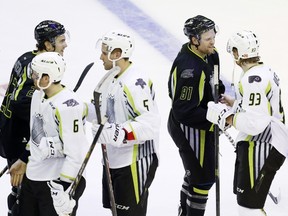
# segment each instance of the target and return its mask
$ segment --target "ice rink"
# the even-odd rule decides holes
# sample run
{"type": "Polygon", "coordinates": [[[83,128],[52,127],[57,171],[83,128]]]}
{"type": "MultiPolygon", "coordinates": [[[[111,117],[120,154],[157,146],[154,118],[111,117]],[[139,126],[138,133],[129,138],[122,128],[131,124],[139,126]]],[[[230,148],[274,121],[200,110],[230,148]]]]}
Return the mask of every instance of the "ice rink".
{"type": "MultiPolygon", "coordinates": [[[[277,73],[281,80],[283,104],[287,115],[288,109],[287,53],[288,47],[287,39],[288,1],[284,0],[269,1],[253,0],[232,1],[226,0],[220,0],[216,1],[208,0],[204,2],[191,0],[130,0],[52,0],[48,1],[40,0],[23,1],[19,0],[4,1],[0,1],[0,85],[8,82],[11,70],[16,59],[23,53],[35,49],[34,27],[44,19],[50,19],[58,21],[64,24],[71,34],[71,40],[64,56],[68,64],[68,69],[63,81],[67,86],[73,88],[85,66],[91,62],[95,62],[78,91],[84,100],[89,101],[92,97],[92,92],[97,83],[104,73],[102,63],[99,59],[101,53],[95,49],[96,41],[107,31],[111,29],[128,29],[135,35],[136,47],[131,59],[134,63],[143,67],[152,77],[156,91],[156,98],[162,119],[160,139],[160,164],[150,191],[147,216],[176,216],[180,190],[184,171],[177,149],[167,132],[166,125],[170,104],[167,87],[168,76],[172,62],[181,46],[187,39],[183,32],[183,24],[189,18],[200,14],[212,19],[219,26],[220,31],[216,38],[216,46],[220,54],[222,79],[226,80],[227,88],[232,79],[233,60],[226,51],[226,43],[230,35],[240,29],[246,29],[254,31],[261,41],[260,53],[264,63],[271,66],[277,73]]],[[[86,169],[87,187],[80,201],[78,216],[107,216],[112,214],[108,211],[102,208],[101,195],[101,148],[97,145],[86,169]]],[[[237,207],[236,198],[232,191],[234,163],[235,156],[232,146],[225,137],[220,136],[220,147],[221,216],[237,216],[237,207]]],[[[273,194],[281,196],[279,204],[275,205],[268,196],[265,209],[269,216],[288,216],[288,206],[288,169],[286,161],[276,176],[271,189],[273,194]]],[[[9,175],[5,175],[0,178],[0,216],[7,216],[6,198],[10,190],[9,175]]],[[[205,216],[215,216],[215,187],[210,192],[205,216]]],[[[0,158],[0,170],[6,165],[5,159],[0,158]]],[[[229,133],[235,138],[237,132],[229,128],[229,133]]],[[[92,141],[89,125],[88,130],[89,141],[92,141]]],[[[236,71],[235,77],[239,77],[239,71],[236,71]]]]}

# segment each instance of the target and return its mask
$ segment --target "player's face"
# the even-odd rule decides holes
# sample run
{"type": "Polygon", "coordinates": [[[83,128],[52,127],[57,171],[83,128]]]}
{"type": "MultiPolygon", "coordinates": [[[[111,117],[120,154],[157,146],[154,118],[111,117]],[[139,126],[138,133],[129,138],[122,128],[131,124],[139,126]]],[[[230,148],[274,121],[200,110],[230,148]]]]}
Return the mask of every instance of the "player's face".
{"type": "Polygon", "coordinates": [[[203,54],[205,54],[205,55],[214,53],[215,43],[215,38],[216,34],[214,30],[215,29],[212,29],[206,32],[201,35],[200,44],[198,47],[198,51],[203,54]]]}
{"type": "Polygon", "coordinates": [[[113,59],[114,61],[115,59],[116,63],[119,58],[118,54],[119,52],[117,53],[116,49],[112,52],[108,52],[107,50],[107,46],[106,44],[102,44],[100,59],[101,60],[103,61],[103,65],[105,70],[109,70],[113,68],[113,59]]]}
{"type": "Polygon", "coordinates": [[[58,36],[55,38],[55,46],[54,44],[55,49],[54,51],[59,53],[59,54],[63,56],[64,55],[64,51],[67,46],[67,35],[65,34],[58,36]]]}

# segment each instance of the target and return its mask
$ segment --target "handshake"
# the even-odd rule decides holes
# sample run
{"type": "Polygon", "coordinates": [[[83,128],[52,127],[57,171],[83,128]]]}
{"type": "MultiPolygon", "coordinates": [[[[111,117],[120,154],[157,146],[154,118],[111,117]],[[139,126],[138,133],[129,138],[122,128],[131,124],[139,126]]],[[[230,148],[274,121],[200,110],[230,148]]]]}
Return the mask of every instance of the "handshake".
{"type": "Polygon", "coordinates": [[[220,103],[216,103],[211,101],[207,103],[208,109],[206,116],[206,119],[211,122],[218,125],[220,130],[224,131],[227,127],[228,126],[226,122],[226,120],[229,116],[234,114],[233,109],[229,108],[224,104],[220,103]]]}

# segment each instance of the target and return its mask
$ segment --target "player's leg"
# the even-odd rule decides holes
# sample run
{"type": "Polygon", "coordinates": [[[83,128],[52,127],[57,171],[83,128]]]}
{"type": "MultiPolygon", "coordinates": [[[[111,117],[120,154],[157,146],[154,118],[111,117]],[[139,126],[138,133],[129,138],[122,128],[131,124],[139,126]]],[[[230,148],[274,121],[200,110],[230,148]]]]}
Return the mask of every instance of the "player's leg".
{"type": "MultiPolygon", "coordinates": [[[[158,160],[156,154],[154,154],[143,158],[130,166],[122,168],[116,169],[110,169],[115,199],[117,211],[117,216],[145,216],[147,209],[147,203],[149,192],[149,188],[154,178],[155,173],[158,165],[158,160]]],[[[103,206],[106,208],[110,208],[109,197],[108,189],[106,179],[105,172],[103,172],[103,206]]]]}
{"type": "Polygon", "coordinates": [[[213,185],[215,181],[215,168],[214,153],[215,151],[213,143],[213,134],[202,130],[194,129],[190,129],[189,135],[191,139],[186,138],[186,142],[182,141],[183,145],[179,147],[179,151],[183,164],[185,171],[186,171],[184,181],[182,185],[181,196],[181,208],[183,212],[182,215],[193,216],[203,216],[206,208],[206,204],[208,199],[209,190],[213,185]]]}
{"type": "Polygon", "coordinates": [[[281,167],[285,159],[286,158],[282,155],[274,148],[271,149],[271,145],[269,143],[251,142],[242,141],[237,144],[237,148],[236,152],[237,154],[235,166],[234,187],[234,191],[237,195],[237,201],[240,206],[248,208],[244,210],[263,209],[267,196],[270,187],[277,170],[281,167]]]}

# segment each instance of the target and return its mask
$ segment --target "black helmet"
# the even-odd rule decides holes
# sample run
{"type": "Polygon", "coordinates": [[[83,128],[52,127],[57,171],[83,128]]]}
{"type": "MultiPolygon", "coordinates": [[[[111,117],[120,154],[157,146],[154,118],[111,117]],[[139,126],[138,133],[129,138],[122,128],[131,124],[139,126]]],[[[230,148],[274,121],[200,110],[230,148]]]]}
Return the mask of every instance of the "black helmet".
{"type": "Polygon", "coordinates": [[[35,27],[35,28],[34,32],[35,38],[37,42],[39,45],[44,42],[46,41],[50,41],[52,43],[54,42],[54,38],[57,36],[64,34],[66,31],[63,25],[55,21],[51,20],[46,20],[41,22],[35,27]]]}
{"type": "MultiPolygon", "coordinates": [[[[190,39],[193,36],[198,38],[199,40],[201,34],[215,28],[215,23],[211,20],[201,15],[197,15],[196,17],[190,18],[185,22],[183,32],[184,30],[184,34],[190,39]]],[[[216,33],[216,30],[215,31],[216,33]]]]}

